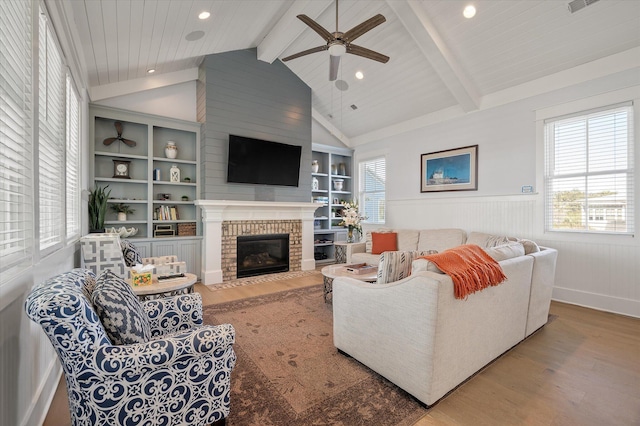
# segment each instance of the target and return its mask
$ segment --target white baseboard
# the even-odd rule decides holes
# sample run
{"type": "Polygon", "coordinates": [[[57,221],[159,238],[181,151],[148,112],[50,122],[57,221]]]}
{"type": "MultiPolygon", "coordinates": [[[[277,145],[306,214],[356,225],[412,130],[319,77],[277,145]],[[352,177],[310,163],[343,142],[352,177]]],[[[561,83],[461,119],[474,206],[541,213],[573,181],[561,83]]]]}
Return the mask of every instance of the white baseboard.
{"type": "Polygon", "coordinates": [[[640,302],[636,300],[625,299],[599,294],[581,291],[573,289],[558,287],[554,287],[552,297],[553,300],[594,309],[633,317],[640,318],[640,302]]]}
{"type": "Polygon", "coordinates": [[[39,426],[43,424],[54,396],[62,373],[62,369],[57,357],[54,357],[48,367],[45,376],[33,399],[28,411],[25,416],[22,426],[39,426]]]}

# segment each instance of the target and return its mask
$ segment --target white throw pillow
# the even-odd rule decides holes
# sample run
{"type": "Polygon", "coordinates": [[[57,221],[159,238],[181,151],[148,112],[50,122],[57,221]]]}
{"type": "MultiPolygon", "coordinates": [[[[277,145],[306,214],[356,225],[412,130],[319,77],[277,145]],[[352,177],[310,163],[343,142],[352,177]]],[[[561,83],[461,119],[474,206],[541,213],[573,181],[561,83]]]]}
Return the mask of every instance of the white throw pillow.
{"type": "Polygon", "coordinates": [[[497,262],[525,255],[525,249],[522,243],[515,242],[494,247],[484,248],[485,252],[497,262]]]}
{"type": "Polygon", "coordinates": [[[444,274],[436,265],[436,264],[426,259],[415,259],[412,263],[412,269],[411,273],[413,274],[427,271],[439,273],[444,274]]]}

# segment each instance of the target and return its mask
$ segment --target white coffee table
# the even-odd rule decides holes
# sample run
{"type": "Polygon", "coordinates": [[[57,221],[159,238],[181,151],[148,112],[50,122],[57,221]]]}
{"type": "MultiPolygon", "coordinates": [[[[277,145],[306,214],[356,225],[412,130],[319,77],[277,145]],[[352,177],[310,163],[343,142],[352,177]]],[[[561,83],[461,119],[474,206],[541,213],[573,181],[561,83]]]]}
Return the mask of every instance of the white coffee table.
{"type": "Polygon", "coordinates": [[[321,272],[323,276],[324,288],[324,298],[325,304],[328,300],[328,296],[332,291],[332,284],[334,279],[340,277],[347,277],[354,278],[361,281],[368,282],[375,282],[377,279],[377,269],[373,272],[366,274],[355,274],[348,271],[346,269],[347,264],[332,264],[334,265],[329,265],[322,268],[321,272]]]}
{"type": "MultiPolygon", "coordinates": [[[[152,275],[152,284],[144,286],[131,286],[134,293],[142,300],[149,300],[164,297],[193,292],[193,286],[197,281],[196,275],[186,272],[184,277],[160,281],[159,282],[156,275],[152,275]]],[[[132,281],[128,280],[130,286],[132,281]]]]}

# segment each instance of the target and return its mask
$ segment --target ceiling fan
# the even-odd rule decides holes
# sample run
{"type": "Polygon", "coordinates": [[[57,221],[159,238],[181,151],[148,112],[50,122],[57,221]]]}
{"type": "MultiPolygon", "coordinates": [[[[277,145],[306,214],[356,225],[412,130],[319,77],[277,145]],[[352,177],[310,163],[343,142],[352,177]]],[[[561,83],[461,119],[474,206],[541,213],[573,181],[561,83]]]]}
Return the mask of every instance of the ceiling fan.
{"type": "Polygon", "coordinates": [[[103,143],[108,146],[109,145],[116,141],[120,141],[131,147],[135,147],[136,146],[136,142],[131,140],[125,139],[122,136],[123,130],[123,126],[121,122],[118,121],[114,123],[114,125],[117,133],[117,137],[113,137],[104,139],[103,143]]]}
{"type": "Polygon", "coordinates": [[[356,26],[344,33],[338,31],[338,0],[336,0],[336,31],[331,33],[307,16],[303,14],[296,16],[322,37],[327,44],[296,53],[282,59],[284,62],[310,54],[323,51],[328,50],[330,55],[330,61],[329,80],[334,82],[337,78],[338,70],[341,56],[346,53],[352,54],[383,63],[389,62],[389,57],[380,53],[352,44],[354,40],[386,21],[384,15],[378,14],[356,26]]]}

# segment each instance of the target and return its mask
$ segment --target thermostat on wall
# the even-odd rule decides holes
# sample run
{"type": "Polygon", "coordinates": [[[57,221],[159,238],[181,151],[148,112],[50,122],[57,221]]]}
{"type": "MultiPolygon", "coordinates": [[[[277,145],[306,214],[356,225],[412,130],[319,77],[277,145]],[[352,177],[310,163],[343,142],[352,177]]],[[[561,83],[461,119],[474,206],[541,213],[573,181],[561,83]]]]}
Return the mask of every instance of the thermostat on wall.
{"type": "Polygon", "coordinates": [[[526,186],[522,186],[522,193],[533,193],[533,186],[529,185],[524,185],[526,186]]]}

